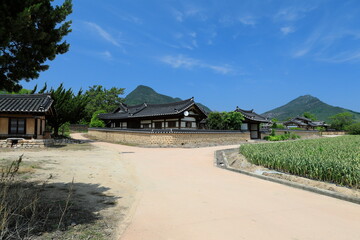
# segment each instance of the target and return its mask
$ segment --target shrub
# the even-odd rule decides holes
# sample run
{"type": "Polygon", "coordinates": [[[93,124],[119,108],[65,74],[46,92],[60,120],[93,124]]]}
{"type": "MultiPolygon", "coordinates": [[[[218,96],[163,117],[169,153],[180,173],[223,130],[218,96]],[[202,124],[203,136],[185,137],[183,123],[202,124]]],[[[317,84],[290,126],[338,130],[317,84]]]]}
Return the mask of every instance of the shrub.
{"type": "Polygon", "coordinates": [[[282,124],[278,123],[274,123],[272,127],[272,128],[277,129],[285,129],[285,126],[282,124]]]}
{"type": "Polygon", "coordinates": [[[212,112],[208,115],[207,122],[207,126],[209,129],[218,130],[241,130],[241,126],[244,119],[243,115],[239,112],[212,112]]]}
{"type": "Polygon", "coordinates": [[[354,135],[360,135],[360,122],[356,123],[355,123],[349,126],[348,126],[346,130],[347,130],[349,134],[354,135]]]}
{"type": "Polygon", "coordinates": [[[300,136],[294,133],[285,133],[281,135],[275,135],[273,129],[272,132],[269,136],[265,136],[264,139],[268,141],[282,141],[291,139],[292,140],[299,139],[300,137],[300,136]]]}
{"type": "Polygon", "coordinates": [[[59,133],[63,136],[69,137],[70,135],[70,122],[67,122],[63,124],[59,127],[59,133]]]}
{"type": "Polygon", "coordinates": [[[98,117],[98,115],[102,113],[106,113],[106,111],[104,110],[99,110],[95,112],[94,112],[91,119],[90,123],[90,127],[105,127],[105,125],[104,121],[100,120],[98,117]]]}

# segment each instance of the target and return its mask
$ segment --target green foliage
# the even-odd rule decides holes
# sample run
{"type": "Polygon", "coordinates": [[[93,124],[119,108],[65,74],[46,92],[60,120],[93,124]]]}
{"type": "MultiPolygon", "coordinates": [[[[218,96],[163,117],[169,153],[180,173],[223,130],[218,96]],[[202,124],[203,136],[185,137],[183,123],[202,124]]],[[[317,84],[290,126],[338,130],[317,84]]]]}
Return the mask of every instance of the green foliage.
{"type": "Polygon", "coordinates": [[[90,123],[90,125],[88,126],[93,127],[105,127],[105,125],[104,121],[100,120],[98,117],[99,114],[103,113],[107,113],[107,111],[103,110],[99,110],[95,112],[94,111],[94,115],[93,113],[90,123]]]}
{"type": "Polygon", "coordinates": [[[65,41],[61,42],[63,37],[71,31],[70,27],[71,21],[64,22],[66,18],[72,11],[72,5],[71,0],[65,0],[63,4],[59,6],[53,6],[52,0],[13,0],[9,1],[2,1],[0,5],[0,80],[0,89],[11,91],[17,91],[21,89],[19,81],[24,80],[28,81],[39,77],[39,72],[47,70],[50,67],[44,63],[49,60],[54,60],[56,55],[66,53],[69,48],[69,44],[65,41]]]}
{"type": "Polygon", "coordinates": [[[360,136],[345,136],[335,138],[327,138],[289,142],[254,144],[245,144],[240,146],[240,153],[244,155],[248,160],[257,165],[261,165],[273,169],[305,177],[322,181],[327,181],[346,186],[360,188],[360,160],[359,156],[360,148],[360,136]]]}
{"type": "Polygon", "coordinates": [[[345,129],[347,130],[349,134],[354,135],[360,135],[360,122],[352,124],[345,129]]]}
{"type": "Polygon", "coordinates": [[[316,127],[316,130],[320,132],[321,133],[325,131],[327,129],[324,127],[316,127]]]}
{"type": "Polygon", "coordinates": [[[225,127],[223,125],[222,113],[220,112],[211,112],[210,114],[209,112],[208,118],[206,120],[207,127],[210,129],[217,130],[221,130],[225,127]]]}
{"type": "Polygon", "coordinates": [[[278,119],[274,118],[271,120],[273,124],[271,127],[271,128],[276,129],[285,129],[285,126],[283,124],[277,123],[279,122],[278,119]]]}
{"type": "Polygon", "coordinates": [[[272,130],[271,134],[269,136],[265,136],[264,139],[270,141],[278,141],[291,140],[289,139],[293,140],[301,138],[300,137],[300,136],[294,133],[285,133],[280,135],[276,135],[274,130],[272,130]]]}
{"type": "Polygon", "coordinates": [[[242,122],[244,119],[243,115],[239,112],[210,112],[208,116],[207,121],[207,125],[209,129],[220,130],[241,130],[241,126],[242,122]]]}
{"type": "Polygon", "coordinates": [[[304,117],[312,120],[312,121],[316,121],[317,119],[315,115],[309,112],[304,112],[303,115],[304,117]]]}
{"type": "Polygon", "coordinates": [[[337,130],[344,130],[354,122],[352,114],[348,112],[344,112],[335,115],[331,117],[330,116],[331,122],[331,128],[333,128],[337,130]]]}
{"type": "Polygon", "coordinates": [[[223,125],[225,130],[241,130],[242,121],[244,120],[244,116],[239,112],[235,112],[234,111],[230,112],[223,112],[223,125]]]}
{"type": "Polygon", "coordinates": [[[67,123],[63,123],[59,128],[59,132],[62,136],[69,137],[70,135],[70,122],[65,122],[67,123]]]}
{"type": "MultiPolygon", "coordinates": [[[[85,115],[85,107],[88,101],[88,97],[83,94],[81,90],[75,95],[71,88],[66,90],[63,86],[63,83],[56,90],[51,88],[50,92],[51,96],[54,101],[53,107],[55,110],[55,115],[48,118],[48,123],[54,130],[54,135],[58,136],[60,126],[67,122],[76,123],[82,119],[85,115]]],[[[38,93],[44,93],[47,87],[46,84],[38,93]]]]}
{"type": "Polygon", "coordinates": [[[85,93],[88,99],[88,102],[85,109],[86,114],[84,120],[89,123],[93,115],[93,113],[99,110],[105,110],[107,113],[112,112],[116,109],[123,100],[124,99],[119,96],[123,94],[124,94],[124,88],[120,88],[112,87],[111,89],[107,89],[102,86],[98,85],[93,85],[95,86],[90,87],[85,93]]]}
{"type": "Polygon", "coordinates": [[[283,124],[275,123],[272,125],[272,128],[277,129],[285,129],[285,126],[283,124]]]}

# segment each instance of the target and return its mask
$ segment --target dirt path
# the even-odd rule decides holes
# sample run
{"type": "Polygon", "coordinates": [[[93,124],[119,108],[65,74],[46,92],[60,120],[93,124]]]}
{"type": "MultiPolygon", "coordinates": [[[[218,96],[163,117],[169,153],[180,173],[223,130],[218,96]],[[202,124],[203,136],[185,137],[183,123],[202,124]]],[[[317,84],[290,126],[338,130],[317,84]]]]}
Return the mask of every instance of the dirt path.
{"type": "Polygon", "coordinates": [[[347,202],[288,187],[278,184],[257,179],[220,169],[213,166],[213,158],[214,150],[225,147],[217,147],[190,149],[168,149],[140,148],[104,143],[95,143],[99,146],[108,147],[117,151],[130,152],[123,157],[134,164],[139,183],[136,203],[133,208],[130,224],[121,238],[123,240],[157,240],[170,239],[174,240],[203,239],[209,240],[228,239],[360,239],[360,206],[347,202]]]}

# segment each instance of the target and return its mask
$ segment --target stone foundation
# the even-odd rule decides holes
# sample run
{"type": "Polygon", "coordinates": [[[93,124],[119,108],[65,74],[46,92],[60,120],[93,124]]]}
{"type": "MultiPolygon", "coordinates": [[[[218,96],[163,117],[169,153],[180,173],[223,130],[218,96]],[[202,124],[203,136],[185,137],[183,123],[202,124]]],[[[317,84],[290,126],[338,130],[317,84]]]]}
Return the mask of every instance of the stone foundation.
{"type": "Polygon", "coordinates": [[[322,132],[322,135],[346,135],[346,132],[344,131],[326,131],[322,132]]]}
{"type": "Polygon", "coordinates": [[[42,148],[55,145],[54,144],[54,140],[52,139],[30,139],[32,140],[24,139],[15,140],[9,139],[5,139],[7,140],[0,140],[0,148],[42,148]]]}
{"type": "Polygon", "coordinates": [[[250,140],[250,132],[238,132],[214,131],[210,132],[202,131],[187,131],[183,132],[169,131],[164,132],[158,131],[159,132],[145,131],[117,130],[111,129],[94,129],[90,128],[88,131],[89,135],[97,139],[110,142],[151,146],[184,146],[197,145],[201,146],[208,145],[213,145],[236,144],[250,140]]]}

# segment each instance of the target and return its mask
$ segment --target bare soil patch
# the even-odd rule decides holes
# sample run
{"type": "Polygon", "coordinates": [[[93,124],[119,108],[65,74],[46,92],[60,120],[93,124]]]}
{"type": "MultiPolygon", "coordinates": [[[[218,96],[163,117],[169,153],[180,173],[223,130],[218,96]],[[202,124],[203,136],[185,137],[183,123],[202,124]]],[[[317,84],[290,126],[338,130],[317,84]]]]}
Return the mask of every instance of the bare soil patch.
{"type": "Polygon", "coordinates": [[[39,226],[40,230],[36,231],[36,236],[31,236],[31,239],[105,239],[117,239],[126,224],[122,224],[134,200],[136,181],[131,163],[124,160],[118,152],[94,146],[89,143],[58,145],[51,148],[41,149],[0,149],[0,165],[5,165],[16,159],[23,153],[23,162],[20,166],[18,177],[20,181],[21,189],[30,190],[39,194],[39,206],[44,206],[42,218],[47,226],[39,226]],[[64,211],[69,194],[70,200],[62,221],[59,226],[59,221],[64,211]]]}
{"type": "Polygon", "coordinates": [[[229,168],[238,169],[254,173],[261,175],[269,176],[277,178],[310,186],[339,193],[348,196],[353,197],[360,198],[360,189],[357,189],[340,186],[332,183],[325,182],[314,180],[285,173],[276,171],[265,167],[256,165],[249,162],[244,156],[240,154],[238,150],[233,150],[235,151],[226,153],[226,158],[227,164],[229,168]]]}

